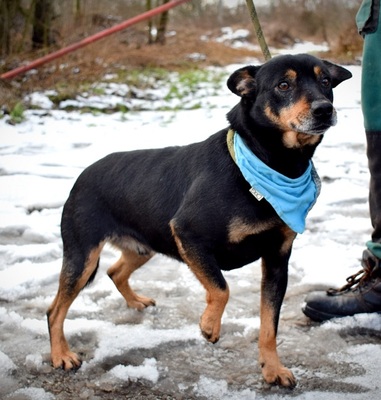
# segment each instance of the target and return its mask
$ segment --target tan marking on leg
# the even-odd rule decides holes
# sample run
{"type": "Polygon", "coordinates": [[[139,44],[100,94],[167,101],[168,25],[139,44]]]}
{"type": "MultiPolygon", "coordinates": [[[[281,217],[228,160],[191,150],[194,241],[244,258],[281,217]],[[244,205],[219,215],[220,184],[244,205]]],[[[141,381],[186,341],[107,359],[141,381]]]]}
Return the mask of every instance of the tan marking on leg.
{"type": "Polygon", "coordinates": [[[103,243],[90,252],[89,256],[86,261],[84,270],[73,290],[70,289],[68,281],[70,277],[61,272],[59,287],[57,294],[47,313],[51,347],[51,358],[53,367],[57,368],[61,367],[67,370],[79,368],[81,364],[81,361],[77,354],[70,351],[69,346],[65,338],[63,328],[64,322],[69,308],[79,293],[84,287],[95,270],[97,266],[98,261],[103,245],[103,243]]]}
{"type": "MultiPolygon", "coordinates": [[[[200,320],[200,328],[203,335],[206,339],[212,343],[215,343],[219,340],[221,327],[221,321],[224,310],[229,298],[229,289],[227,285],[224,291],[218,288],[213,287],[207,278],[204,280],[200,280],[207,292],[206,297],[207,306],[200,320]]],[[[192,271],[195,269],[191,267],[192,271]]]]}
{"type": "MultiPolygon", "coordinates": [[[[267,383],[273,383],[288,387],[293,387],[296,385],[296,381],[291,371],[285,367],[281,363],[277,352],[276,333],[277,328],[275,320],[275,311],[273,306],[265,297],[263,288],[264,282],[262,280],[262,290],[260,308],[260,319],[261,323],[258,343],[259,353],[259,362],[262,369],[262,373],[264,378],[267,383]]],[[[265,266],[264,262],[262,260],[262,269],[264,275],[265,266]]]]}
{"type": "Polygon", "coordinates": [[[264,302],[261,302],[261,309],[260,313],[261,317],[261,325],[258,345],[259,349],[259,362],[262,369],[262,373],[264,378],[267,383],[273,383],[288,387],[293,387],[296,385],[296,381],[291,371],[281,363],[277,352],[276,335],[274,328],[273,318],[274,318],[272,307],[264,302]]]}
{"type": "Polygon", "coordinates": [[[234,243],[238,243],[245,239],[247,236],[252,235],[258,234],[271,228],[275,226],[277,223],[276,219],[260,222],[254,224],[245,222],[242,218],[236,217],[231,220],[228,229],[228,236],[229,242],[234,243]]]}
{"type": "Polygon", "coordinates": [[[290,250],[297,235],[293,230],[286,225],[285,225],[282,231],[284,235],[284,241],[281,247],[280,252],[283,254],[285,254],[290,251],[290,250]]]}
{"type": "MultiPolygon", "coordinates": [[[[80,367],[81,361],[77,354],[70,351],[69,346],[65,338],[63,330],[63,325],[69,308],[78,293],[73,293],[69,296],[59,289],[55,298],[47,313],[48,317],[48,321],[51,347],[51,360],[54,368],[59,368],[61,367],[66,370],[75,369],[80,367]]],[[[60,282],[60,288],[62,285],[60,282]]]]}
{"type": "Polygon", "coordinates": [[[127,302],[128,307],[137,309],[137,310],[141,311],[147,307],[156,305],[155,300],[144,296],[137,295],[130,287],[128,280],[132,273],[148,261],[153,256],[153,252],[147,255],[140,255],[132,250],[124,249],[120,258],[117,262],[108,269],[107,273],[127,302]]]}
{"type": "Polygon", "coordinates": [[[197,255],[188,249],[185,249],[181,240],[177,235],[175,229],[173,222],[171,222],[170,226],[181,257],[201,283],[206,290],[206,300],[207,306],[200,320],[200,328],[203,335],[210,343],[215,343],[220,339],[221,319],[226,305],[229,298],[229,289],[227,283],[225,291],[217,287],[204,272],[197,255]]]}

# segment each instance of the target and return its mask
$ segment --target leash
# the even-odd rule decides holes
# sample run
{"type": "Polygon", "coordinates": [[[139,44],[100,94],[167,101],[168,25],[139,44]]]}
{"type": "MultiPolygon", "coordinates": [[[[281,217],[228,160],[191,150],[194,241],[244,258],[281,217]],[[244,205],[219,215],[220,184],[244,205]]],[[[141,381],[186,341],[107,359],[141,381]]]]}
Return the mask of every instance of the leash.
{"type": "Polygon", "coordinates": [[[267,61],[271,59],[271,54],[267,45],[260,23],[258,15],[255,8],[253,0],[246,0],[247,5],[254,28],[258,41],[265,59],[265,61],[267,61]]]}

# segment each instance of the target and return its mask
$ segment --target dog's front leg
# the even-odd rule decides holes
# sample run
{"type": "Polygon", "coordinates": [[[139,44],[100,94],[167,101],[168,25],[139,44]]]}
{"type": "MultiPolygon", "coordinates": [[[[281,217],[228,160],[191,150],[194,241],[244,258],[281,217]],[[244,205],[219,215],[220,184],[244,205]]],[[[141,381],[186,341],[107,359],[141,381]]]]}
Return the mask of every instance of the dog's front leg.
{"type": "Polygon", "coordinates": [[[291,388],[296,385],[296,381],[291,371],[283,366],[278,356],[276,338],[280,311],[287,285],[288,262],[289,254],[280,256],[273,255],[262,257],[262,278],[261,295],[260,316],[261,322],[258,346],[259,348],[259,360],[264,378],[267,383],[274,383],[291,388]]]}
{"type": "Polygon", "coordinates": [[[180,229],[177,225],[175,221],[171,221],[171,228],[180,256],[199,280],[206,290],[206,298],[207,306],[200,320],[200,328],[203,335],[210,342],[215,343],[219,341],[222,315],[229,297],[229,288],[218,266],[214,257],[205,247],[192,237],[192,235],[180,229]]]}

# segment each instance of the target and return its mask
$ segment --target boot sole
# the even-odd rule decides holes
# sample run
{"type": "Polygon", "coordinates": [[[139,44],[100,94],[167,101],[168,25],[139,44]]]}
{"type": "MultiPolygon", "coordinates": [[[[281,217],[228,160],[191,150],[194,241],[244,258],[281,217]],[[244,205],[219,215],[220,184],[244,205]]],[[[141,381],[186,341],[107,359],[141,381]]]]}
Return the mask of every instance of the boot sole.
{"type": "Polygon", "coordinates": [[[338,315],[326,313],[317,310],[312,308],[307,305],[306,306],[302,308],[303,313],[308,317],[314,321],[319,322],[321,322],[329,320],[335,318],[342,318],[347,316],[349,315],[338,315]]]}

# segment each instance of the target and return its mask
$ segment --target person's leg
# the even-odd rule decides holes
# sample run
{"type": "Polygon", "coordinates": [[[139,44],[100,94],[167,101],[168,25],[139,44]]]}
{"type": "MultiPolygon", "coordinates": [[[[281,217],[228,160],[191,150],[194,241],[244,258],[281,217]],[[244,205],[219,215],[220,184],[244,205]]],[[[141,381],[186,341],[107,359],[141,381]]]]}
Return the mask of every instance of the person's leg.
{"type": "Polygon", "coordinates": [[[370,216],[373,228],[371,241],[366,244],[368,248],[376,257],[381,258],[381,20],[381,13],[378,16],[378,26],[376,31],[365,36],[362,68],[361,99],[367,143],[367,153],[370,176],[369,199],[370,216]]]}
{"type": "Polygon", "coordinates": [[[347,279],[347,284],[340,289],[336,290],[331,289],[326,292],[315,292],[307,296],[302,310],[310,318],[317,321],[323,321],[331,318],[348,316],[360,313],[381,312],[381,23],[379,22],[376,32],[366,35],[364,43],[362,78],[362,107],[367,143],[367,153],[370,175],[369,202],[370,216],[373,229],[371,241],[367,242],[367,250],[363,252],[362,265],[363,269],[357,274],[347,279]]]}
{"type": "MultiPolygon", "coordinates": [[[[373,233],[372,231],[371,241],[367,242],[367,248],[377,257],[381,259],[381,126],[379,130],[366,130],[367,144],[367,153],[370,176],[369,197],[369,205],[371,222],[373,227],[373,233]]],[[[379,113],[381,116],[381,100],[380,103],[379,113]]],[[[381,97],[381,83],[379,89],[381,97]]],[[[381,70],[380,72],[380,80],[381,78],[381,70]]]]}

